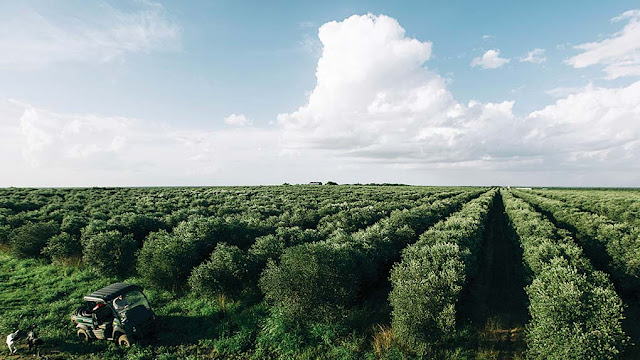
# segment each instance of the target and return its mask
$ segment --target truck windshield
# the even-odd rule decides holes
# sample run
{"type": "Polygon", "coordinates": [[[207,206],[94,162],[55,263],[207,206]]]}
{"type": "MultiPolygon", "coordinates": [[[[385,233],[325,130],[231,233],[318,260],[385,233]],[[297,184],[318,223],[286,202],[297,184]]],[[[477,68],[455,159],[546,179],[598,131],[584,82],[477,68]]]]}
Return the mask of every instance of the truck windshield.
{"type": "Polygon", "coordinates": [[[122,312],[129,309],[132,309],[138,306],[142,305],[149,311],[150,307],[146,298],[140,291],[132,291],[127,293],[122,296],[120,296],[113,300],[114,307],[118,312],[122,312]]]}

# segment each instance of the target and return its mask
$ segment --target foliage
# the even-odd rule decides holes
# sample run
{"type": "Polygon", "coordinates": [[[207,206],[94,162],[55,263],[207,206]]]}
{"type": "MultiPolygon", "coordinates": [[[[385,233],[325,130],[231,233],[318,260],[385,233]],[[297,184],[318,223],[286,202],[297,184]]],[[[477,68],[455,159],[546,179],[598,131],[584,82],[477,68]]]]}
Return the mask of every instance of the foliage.
{"type": "Polygon", "coordinates": [[[466,204],[460,211],[443,220],[421,235],[419,241],[403,250],[402,261],[395,264],[391,272],[392,291],[388,297],[393,308],[392,317],[392,325],[398,341],[420,354],[426,354],[432,345],[452,337],[456,328],[456,305],[467,275],[475,273],[476,263],[476,255],[482,242],[484,231],[484,225],[496,191],[491,191],[466,204]]]}
{"type": "Polygon", "coordinates": [[[35,257],[39,256],[42,250],[46,245],[49,238],[55,235],[59,230],[58,225],[52,221],[40,223],[34,223],[30,222],[16,229],[12,232],[10,241],[13,253],[18,257],[24,258],[29,257],[35,257]]]}
{"type": "Polygon", "coordinates": [[[132,272],[135,260],[136,243],[131,234],[124,235],[114,229],[110,231],[97,233],[85,239],[83,246],[83,260],[86,265],[93,269],[96,274],[104,276],[124,276],[132,272]]]}
{"type": "Polygon", "coordinates": [[[620,325],[622,318],[622,304],[605,275],[599,271],[589,274],[580,273],[576,267],[570,266],[565,258],[555,256],[526,289],[531,302],[530,311],[532,317],[527,335],[530,357],[540,359],[612,359],[617,357],[623,334],[620,325]]]}
{"type": "Polygon", "coordinates": [[[80,258],[82,255],[82,244],[78,238],[63,231],[62,233],[55,235],[49,239],[46,247],[42,249],[42,254],[50,258],[55,261],[62,262],[66,259],[73,258],[80,258]]]}
{"type": "Polygon", "coordinates": [[[536,212],[530,205],[506,192],[503,196],[505,200],[505,209],[524,250],[523,258],[533,274],[532,284],[526,288],[530,303],[529,308],[531,320],[527,327],[528,354],[531,359],[582,359],[587,358],[610,359],[617,358],[623,346],[625,338],[622,328],[622,301],[615,292],[612,284],[606,275],[594,269],[581,250],[566,233],[557,230],[543,215],[536,212]]]}
{"type": "MultiPolygon", "coordinates": [[[[30,249],[19,256],[40,259],[19,259],[0,252],[0,333],[37,324],[53,359],[74,358],[101,359],[265,359],[341,359],[412,358],[418,352],[425,358],[481,358],[467,339],[471,335],[459,304],[460,295],[471,289],[466,281],[479,270],[476,257],[482,250],[481,237],[492,192],[481,195],[486,189],[395,186],[291,186],[188,188],[0,189],[0,251],[7,250],[17,255],[23,245],[30,249]],[[150,285],[144,289],[158,317],[161,331],[153,342],[124,350],[104,342],[80,345],[68,317],[81,303],[82,296],[117,280],[150,285]],[[84,264],[63,261],[83,253],[84,264]],[[391,283],[384,281],[391,273],[391,283]]],[[[618,255],[623,266],[605,266],[616,281],[628,279],[634,266],[632,235],[637,233],[637,191],[533,191],[557,202],[544,202],[531,194],[526,200],[537,206],[532,207],[504,191],[508,215],[523,252],[524,266],[529,275],[527,291],[531,319],[526,329],[530,359],[617,358],[623,348],[625,336],[621,329],[622,303],[605,273],[596,271],[590,262],[591,248],[600,249],[603,261],[618,255]],[[557,229],[553,221],[567,230],[557,229]]],[[[529,192],[517,191],[518,196],[526,197],[529,192]]]]}
{"type": "Polygon", "coordinates": [[[188,233],[177,231],[172,234],[164,230],[148,235],[143,247],[138,254],[137,263],[137,271],[147,282],[157,287],[175,291],[183,286],[190,273],[192,268],[197,264],[197,259],[201,257],[199,239],[192,236],[188,233]]]}
{"type": "MultiPolygon", "coordinates": [[[[575,230],[579,242],[597,264],[607,268],[618,285],[626,292],[640,291],[640,243],[638,239],[640,235],[640,227],[634,224],[618,223],[609,219],[605,216],[582,210],[576,206],[586,206],[579,202],[575,203],[571,200],[567,203],[561,201],[523,192],[515,192],[517,196],[547,212],[562,226],[575,230]]],[[[619,210],[614,213],[614,209],[622,206],[610,204],[607,214],[613,213],[622,218],[630,213],[619,210]]]]}
{"type": "Polygon", "coordinates": [[[9,225],[0,225],[0,245],[9,245],[10,238],[11,228],[9,225]]]}
{"type": "Polygon", "coordinates": [[[207,297],[214,297],[220,295],[224,295],[233,299],[239,296],[248,282],[250,273],[248,264],[249,260],[244,252],[236,246],[220,243],[216,247],[209,260],[196,267],[191,274],[188,281],[191,288],[196,294],[207,297]]]}
{"type": "Polygon", "coordinates": [[[357,288],[367,275],[371,275],[371,264],[362,253],[354,249],[345,247],[338,247],[326,242],[301,245],[286,249],[281,257],[278,265],[271,260],[260,278],[260,286],[269,302],[276,304],[284,316],[294,322],[328,320],[336,316],[333,305],[343,306],[352,302],[356,296],[353,290],[357,288]]]}
{"type": "Polygon", "coordinates": [[[468,191],[445,199],[432,201],[408,210],[396,210],[387,218],[353,234],[342,231],[335,231],[331,237],[324,241],[296,246],[285,250],[278,263],[271,261],[261,276],[260,286],[267,300],[274,305],[274,311],[285,313],[294,323],[298,323],[339,318],[342,312],[351,306],[359,293],[386,273],[386,269],[397,259],[401,250],[407,245],[417,240],[416,231],[421,232],[442,217],[456,210],[465,202],[479,195],[482,191],[468,191]]]}

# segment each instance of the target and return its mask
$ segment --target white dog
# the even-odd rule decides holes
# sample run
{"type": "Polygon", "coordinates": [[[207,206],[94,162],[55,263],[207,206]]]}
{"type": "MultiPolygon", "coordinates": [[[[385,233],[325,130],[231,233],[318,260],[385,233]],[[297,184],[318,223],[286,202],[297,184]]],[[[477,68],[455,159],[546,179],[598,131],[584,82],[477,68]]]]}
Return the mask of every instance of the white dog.
{"type": "Polygon", "coordinates": [[[14,354],[17,352],[17,348],[15,344],[16,341],[20,339],[20,330],[16,330],[14,333],[10,333],[7,337],[6,339],[6,343],[9,349],[10,353],[14,354]]]}

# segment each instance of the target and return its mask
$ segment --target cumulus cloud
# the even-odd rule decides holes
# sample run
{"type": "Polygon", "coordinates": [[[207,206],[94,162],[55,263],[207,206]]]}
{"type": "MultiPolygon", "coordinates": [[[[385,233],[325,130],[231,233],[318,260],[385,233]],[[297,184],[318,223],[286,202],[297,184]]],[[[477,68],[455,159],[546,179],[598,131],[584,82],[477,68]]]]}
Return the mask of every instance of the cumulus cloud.
{"type": "Polygon", "coordinates": [[[471,67],[481,66],[484,69],[495,69],[500,67],[510,62],[510,59],[506,58],[502,58],[498,55],[500,55],[500,50],[496,49],[492,49],[484,53],[482,57],[477,57],[473,58],[471,64],[470,62],[471,67]]]}
{"type": "MultiPolygon", "coordinates": [[[[331,151],[334,155],[394,166],[483,169],[559,169],[565,166],[614,166],[627,163],[637,147],[633,140],[640,138],[636,93],[638,86],[616,89],[585,88],[562,94],[563,98],[552,105],[526,116],[516,116],[513,112],[514,102],[482,103],[475,101],[464,104],[458,102],[447,88],[447,81],[424,66],[431,55],[431,43],[407,37],[402,27],[392,18],[368,14],[326,24],[319,29],[323,50],[316,71],[317,82],[306,103],[295,111],[278,115],[278,120],[285,147],[292,149],[321,149],[331,151]]],[[[485,58],[500,58],[496,50],[485,58]]],[[[532,58],[543,54],[534,50],[532,58]]]]}
{"type": "Polygon", "coordinates": [[[619,16],[612,19],[613,23],[627,20],[627,23],[621,31],[615,33],[601,41],[581,44],[574,47],[575,48],[584,51],[583,52],[566,60],[566,63],[576,68],[582,68],[598,64],[605,65],[604,70],[608,79],[613,79],[628,76],[636,76],[640,75],[640,10],[631,10],[625,12],[619,16]]]}
{"type": "Polygon", "coordinates": [[[149,52],[159,50],[177,50],[180,46],[181,28],[170,20],[164,8],[159,4],[146,1],[132,4],[134,10],[126,11],[102,3],[96,9],[89,6],[74,8],[71,13],[63,15],[47,15],[31,10],[25,10],[16,14],[5,14],[0,24],[0,66],[12,68],[33,68],[53,63],[68,62],[105,62],[118,58],[127,53],[149,52]]]}
{"type": "Polygon", "coordinates": [[[224,122],[228,125],[237,127],[241,127],[246,126],[251,124],[251,121],[243,114],[235,114],[235,113],[228,116],[224,119],[224,122]]]}
{"type": "Polygon", "coordinates": [[[547,58],[545,56],[545,50],[543,49],[537,48],[528,52],[527,55],[520,58],[518,59],[522,62],[528,62],[532,63],[539,64],[546,62],[547,58]]]}
{"type": "MultiPolygon", "coordinates": [[[[486,142],[486,123],[492,123],[496,126],[504,125],[507,133],[513,124],[512,103],[484,104],[473,102],[467,105],[456,102],[446,87],[446,80],[423,65],[431,57],[431,43],[407,37],[403,29],[393,17],[368,15],[353,16],[341,22],[330,22],[319,28],[319,37],[324,48],[316,70],[317,83],[307,103],[294,112],[278,115],[278,123],[283,132],[284,145],[290,148],[331,149],[344,156],[371,159],[388,162],[419,162],[423,163],[460,162],[480,159],[490,151],[486,142]]],[[[510,146],[503,142],[504,148],[510,146]]]]}

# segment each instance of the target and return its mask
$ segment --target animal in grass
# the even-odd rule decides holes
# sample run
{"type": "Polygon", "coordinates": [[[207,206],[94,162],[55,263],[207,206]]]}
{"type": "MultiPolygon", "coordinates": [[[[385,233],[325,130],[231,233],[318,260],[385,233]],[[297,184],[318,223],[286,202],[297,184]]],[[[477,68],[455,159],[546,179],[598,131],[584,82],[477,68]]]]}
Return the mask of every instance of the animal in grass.
{"type": "Polygon", "coordinates": [[[40,356],[39,351],[40,350],[40,346],[44,344],[44,341],[38,337],[37,333],[35,329],[36,325],[32,325],[31,329],[27,335],[27,340],[29,348],[29,352],[33,352],[40,356]]]}
{"type": "Polygon", "coordinates": [[[20,330],[16,330],[15,332],[9,334],[6,339],[6,343],[9,349],[9,352],[13,354],[17,353],[17,350],[16,343],[22,336],[22,334],[20,330]]]}

